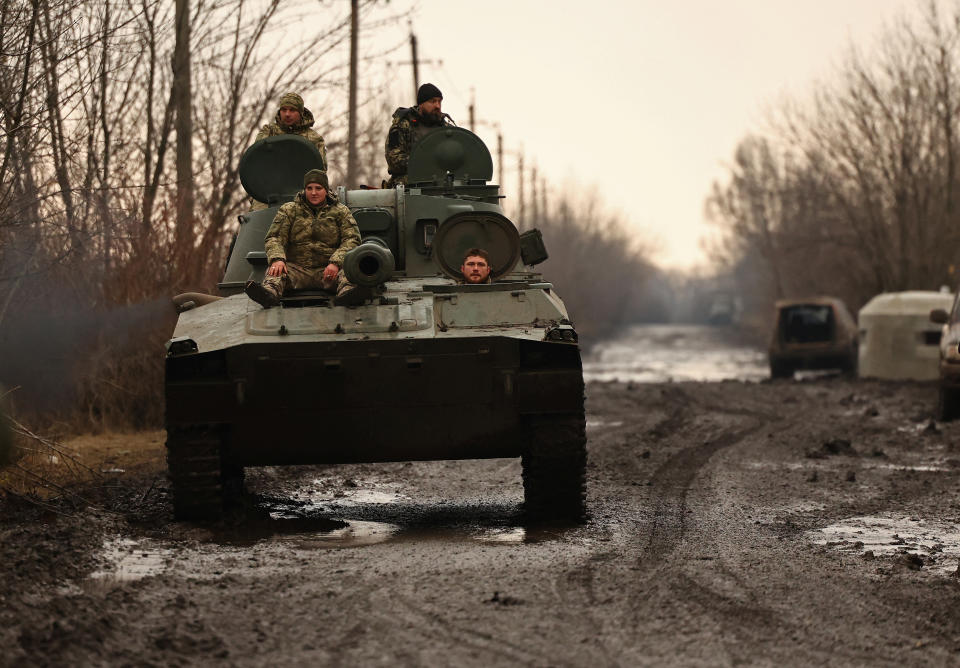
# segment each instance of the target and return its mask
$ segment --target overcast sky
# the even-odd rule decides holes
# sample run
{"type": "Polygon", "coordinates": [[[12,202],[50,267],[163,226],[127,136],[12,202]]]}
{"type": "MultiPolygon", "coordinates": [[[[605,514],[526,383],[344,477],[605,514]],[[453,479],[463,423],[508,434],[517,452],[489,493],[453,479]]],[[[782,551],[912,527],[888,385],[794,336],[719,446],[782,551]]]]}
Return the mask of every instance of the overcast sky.
{"type": "MultiPolygon", "coordinates": [[[[394,0],[395,6],[416,6],[413,28],[418,37],[421,79],[437,84],[444,93],[444,110],[465,127],[472,88],[475,94],[477,119],[500,123],[508,150],[505,190],[508,197],[517,195],[516,154],[522,147],[528,167],[534,162],[555,188],[594,189],[611,211],[619,211],[637,231],[660,242],[657,262],[667,268],[686,268],[705,262],[699,240],[711,231],[703,216],[703,206],[712,182],[721,178],[739,140],[762,125],[765,110],[784,95],[803,97],[816,79],[827,79],[851,42],[870,49],[884,25],[900,15],[918,12],[921,0],[643,0],[628,2],[609,0],[485,0],[473,3],[444,0],[394,0]]],[[[411,67],[397,65],[397,80],[410,83],[400,89],[396,105],[413,104],[411,67]]],[[[493,150],[496,134],[487,125],[475,128],[493,150]]]]}

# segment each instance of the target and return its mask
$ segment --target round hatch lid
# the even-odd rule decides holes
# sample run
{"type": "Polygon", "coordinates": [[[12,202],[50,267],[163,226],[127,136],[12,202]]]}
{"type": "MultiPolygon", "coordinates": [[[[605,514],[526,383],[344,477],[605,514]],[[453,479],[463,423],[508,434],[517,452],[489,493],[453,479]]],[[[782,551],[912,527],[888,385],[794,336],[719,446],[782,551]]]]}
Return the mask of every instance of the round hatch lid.
{"type": "Polygon", "coordinates": [[[433,131],[423,137],[413,148],[409,157],[407,181],[408,185],[427,183],[438,185],[444,183],[448,172],[453,174],[453,180],[462,182],[475,181],[487,182],[492,178],[493,166],[490,152],[480,138],[468,130],[457,127],[443,127],[433,131]]]}
{"type": "Polygon", "coordinates": [[[240,160],[239,171],[241,182],[246,192],[256,200],[270,204],[292,199],[303,187],[303,177],[310,169],[326,169],[320,153],[315,144],[299,135],[285,134],[264,138],[247,148],[240,160]]]}
{"type": "Polygon", "coordinates": [[[463,212],[450,217],[441,224],[434,238],[433,244],[434,254],[443,272],[450,277],[459,280],[463,278],[460,271],[466,251],[472,248],[484,249],[490,256],[491,270],[491,278],[495,279],[513,269],[516,265],[520,256],[520,245],[518,231],[511,221],[499,213],[491,212],[463,212]]]}

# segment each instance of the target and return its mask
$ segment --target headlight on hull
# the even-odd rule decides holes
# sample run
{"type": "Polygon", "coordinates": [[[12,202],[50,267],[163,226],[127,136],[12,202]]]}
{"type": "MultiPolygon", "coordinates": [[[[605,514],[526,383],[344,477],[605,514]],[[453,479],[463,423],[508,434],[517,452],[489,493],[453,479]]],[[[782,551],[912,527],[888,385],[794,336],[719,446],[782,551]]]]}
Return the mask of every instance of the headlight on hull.
{"type": "Polygon", "coordinates": [[[573,343],[578,343],[578,336],[575,330],[569,325],[557,325],[547,329],[545,333],[544,339],[550,341],[573,343]]]}
{"type": "Polygon", "coordinates": [[[178,337],[170,340],[166,343],[167,356],[172,357],[194,353],[198,352],[198,346],[196,342],[188,337],[178,337]]]}

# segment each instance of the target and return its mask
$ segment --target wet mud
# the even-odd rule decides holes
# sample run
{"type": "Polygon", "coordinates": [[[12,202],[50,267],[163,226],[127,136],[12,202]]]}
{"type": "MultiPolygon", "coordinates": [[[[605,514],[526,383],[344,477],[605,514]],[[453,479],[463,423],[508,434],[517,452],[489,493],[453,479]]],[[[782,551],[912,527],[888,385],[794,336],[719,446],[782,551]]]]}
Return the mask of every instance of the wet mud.
{"type": "Polygon", "coordinates": [[[588,383],[588,522],[574,527],[537,527],[524,524],[519,462],[512,460],[248,469],[246,493],[230,516],[214,525],[173,522],[163,470],[120,474],[107,489],[85,490],[92,502],[44,509],[7,499],[0,515],[0,665],[374,665],[689,666],[706,665],[953,666],[960,660],[960,424],[932,422],[937,389],[932,384],[859,382],[828,375],[790,381],[636,382],[631,379],[588,383]]]}

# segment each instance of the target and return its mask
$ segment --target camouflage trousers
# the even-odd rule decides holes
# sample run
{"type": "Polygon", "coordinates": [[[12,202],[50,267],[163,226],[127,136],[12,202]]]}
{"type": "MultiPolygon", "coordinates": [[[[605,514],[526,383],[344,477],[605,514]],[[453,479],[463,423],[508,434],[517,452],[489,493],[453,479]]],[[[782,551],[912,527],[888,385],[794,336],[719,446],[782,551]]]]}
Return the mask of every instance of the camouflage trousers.
{"type": "Polygon", "coordinates": [[[276,293],[278,297],[291,290],[323,290],[340,295],[356,287],[345,276],[341,269],[336,278],[328,281],[323,280],[323,275],[326,265],[316,269],[310,269],[294,263],[285,262],[287,272],[278,277],[266,275],[262,283],[264,287],[276,293]]]}

